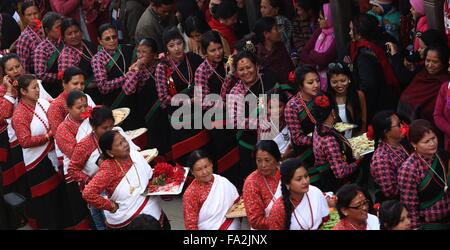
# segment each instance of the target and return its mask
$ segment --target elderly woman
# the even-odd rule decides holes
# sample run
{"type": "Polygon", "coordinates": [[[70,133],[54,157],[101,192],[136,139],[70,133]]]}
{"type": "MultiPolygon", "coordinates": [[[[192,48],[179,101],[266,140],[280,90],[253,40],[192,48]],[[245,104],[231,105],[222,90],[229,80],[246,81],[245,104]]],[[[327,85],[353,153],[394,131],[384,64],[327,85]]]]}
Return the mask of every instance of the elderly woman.
{"type": "Polygon", "coordinates": [[[329,219],[329,208],[324,195],[321,190],[316,187],[309,184],[309,178],[308,171],[302,161],[295,159],[288,159],[280,165],[282,197],[277,199],[269,215],[269,229],[274,230],[315,230],[319,229],[321,225],[329,219]]]}
{"type": "Polygon", "coordinates": [[[315,31],[310,39],[302,50],[300,56],[300,61],[303,63],[310,64],[316,66],[319,71],[319,74],[321,78],[321,90],[326,92],[327,88],[327,65],[337,59],[337,52],[335,42],[335,37],[334,33],[333,22],[329,3],[323,4],[323,8],[320,12],[319,20],[319,26],[320,28],[315,31]]]}
{"type": "Polygon", "coordinates": [[[449,183],[449,159],[448,152],[438,153],[438,141],[434,126],[429,122],[422,119],[411,122],[408,136],[411,143],[415,148],[415,152],[411,154],[398,170],[398,187],[401,200],[408,210],[412,229],[449,229],[450,216],[449,183]]]}
{"type": "Polygon", "coordinates": [[[442,84],[449,81],[450,77],[447,71],[448,66],[449,54],[448,48],[442,47],[429,47],[426,52],[425,67],[421,72],[417,74],[407,88],[403,91],[399,101],[398,110],[399,115],[407,118],[411,121],[415,119],[425,119],[429,121],[433,121],[433,113],[439,90],[442,84]]]}
{"type": "Polygon", "coordinates": [[[213,163],[205,151],[197,150],[190,154],[188,161],[188,165],[195,179],[186,190],[183,196],[184,217],[185,227],[188,230],[240,230],[240,219],[236,218],[232,219],[225,216],[234,203],[239,199],[239,195],[235,186],[225,178],[219,175],[213,174],[213,163]]]}
{"type": "MultiPolygon", "coordinates": [[[[182,36],[175,26],[163,32],[163,42],[166,54],[157,66],[155,75],[156,81],[156,89],[158,94],[158,98],[161,103],[161,108],[168,113],[170,117],[176,112],[177,106],[170,106],[173,100],[178,106],[181,99],[173,98],[178,94],[186,94],[191,98],[193,95],[194,77],[195,71],[202,62],[202,58],[193,52],[184,53],[185,44],[182,36]]],[[[184,128],[178,130],[170,125],[170,142],[173,160],[183,162],[187,155],[193,151],[201,148],[208,143],[209,138],[205,130],[197,130],[184,128]]],[[[174,119],[172,124],[177,123],[177,126],[182,126],[183,122],[190,125],[190,128],[194,128],[193,115],[192,116],[174,119]]]]}
{"type": "Polygon", "coordinates": [[[279,163],[281,156],[276,143],[270,140],[263,140],[258,143],[256,147],[256,161],[257,169],[254,171],[246,178],[243,190],[243,197],[247,216],[251,228],[261,230],[265,230],[269,229],[268,216],[276,200],[281,196],[281,192],[279,168],[279,163]]]}
{"type": "Polygon", "coordinates": [[[51,96],[54,97],[58,96],[62,90],[61,86],[58,82],[58,59],[64,46],[61,37],[61,29],[62,17],[58,14],[54,12],[49,12],[44,17],[42,21],[44,30],[46,34],[46,39],[37,46],[34,52],[35,53],[34,60],[34,71],[38,78],[42,80],[44,86],[51,96]]]}
{"type": "Polygon", "coordinates": [[[57,171],[58,164],[54,146],[53,135],[50,129],[47,116],[46,114],[49,106],[48,100],[40,98],[40,90],[39,85],[34,75],[22,75],[17,79],[19,96],[20,100],[14,112],[12,119],[12,126],[17,135],[19,143],[23,150],[23,157],[31,192],[31,198],[28,209],[29,222],[32,228],[47,229],[61,229],[63,226],[63,208],[61,203],[64,193],[64,187],[61,183],[61,178],[57,171]]]}
{"type": "MultiPolygon", "coordinates": [[[[239,143],[240,167],[239,173],[235,176],[237,182],[233,182],[240,190],[244,180],[251,172],[254,168],[253,153],[257,139],[258,118],[265,110],[265,103],[264,95],[275,86],[275,82],[269,73],[260,74],[255,57],[249,52],[243,51],[235,55],[233,59],[233,66],[239,79],[232,88],[226,98],[226,107],[228,114],[231,114],[229,121],[238,131],[236,137],[239,143]],[[244,102],[244,98],[251,101],[244,102]]],[[[226,92],[227,86],[223,84],[221,94],[224,98],[226,92]]]]}
{"type": "MultiPolygon", "coordinates": [[[[51,131],[56,134],[58,126],[64,121],[69,112],[68,108],[66,105],[67,97],[71,91],[76,90],[83,91],[85,88],[85,81],[86,77],[84,73],[81,69],[74,67],[70,67],[65,70],[62,79],[63,92],[55,99],[51,103],[48,111],[48,115],[50,127],[51,131]]],[[[95,104],[90,96],[86,94],[88,105],[89,106],[94,108],[95,104]]]]}
{"type": "Polygon", "coordinates": [[[337,193],[337,200],[336,207],[338,211],[340,218],[340,222],[332,230],[379,230],[380,226],[378,218],[374,215],[368,213],[369,207],[369,201],[360,187],[354,184],[346,184],[339,189],[337,193]]]}
{"type": "Polygon", "coordinates": [[[84,72],[85,76],[86,89],[84,92],[91,96],[97,103],[101,103],[100,93],[95,82],[94,76],[91,64],[92,59],[97,51],[97,47],[92,43],[82,39],[82,36],[80,26],[73,18],[68,18],[63,20],[61,27],[61,36],[65,46],[60,52],[57,65],[58,65],[58,72],[62,72],[71,67],[78,67],[84,72]]]}
{"type": "Polygon", "coordinates": [[[318,74],[314,67],[308,66],[299,66],[295,71],[295,80],[298,85],[298,93],[290,99],[286,105],[284,112],[287,126],[291,134],[291,139],[296,155],[300,155],[301,159],[308,164],[313,164],[313,152],[311,148],[313,141],[311,137],[307,135],[315,130],[314,128],[316,121],[310,111],[313,103],[313,97],[320,91],[320,79],[318,74]]]}
{"type": "MultiPolygon", "coordinates": [[[[450,121],[450,82],[445,82],[447,83],[442,84],[437,97],[435,108],[433,116],[434,116],[434,122],[439,129],[444,133],[445,137],[444,146],[446,150],[450,152],[450,125],[449,127],[450,121]]],[[[450,63],[449,64],[448,72],[450,73],[450,63]]],[[[448,61],[450,62],[450,57],[448,61]]]]}
{"type": "Polygon", "coordinates": [[[375,140],[375,151],[372,157],[370,168],[370,172],[377,186],[378,184],[379,192],[375,192],[377,203],[387,199],[398,199],[399,197],[397,178],[398,170],[405,160],[409,157],[410,153],[402,144],[407,135],[407,125],[405,125],[393,111],[382,111],[375,115],[372,123],[374,142],[375,140]]]}
{"type": "Polygon", "coordinates": [[[106,223],[109,228],[118,229],[126,229],[126,227],[134,218],[140,214],[148,214],[159,220],[161,226],[170,229],[170,225],[164,213],[158,203],[158,199],[153,196],[147,196],[148,185],[153,173],[152,169],[141,154],[134,150],[130,150],[130,146],[126,139],[117,131],[113,130],[107,132],[100,137],[99,141],[99,145],[104,160],[100,165],[99,170],[85,188],[83,192],[83,198],[91,205],[98,209],[105,210],[106,223]],[[106,191],[107,197],[102,196],[102,191],[106,191]]]}
{"type": "Polygon", "coordinates": [[[44,31],[41,26],[40,15],[37,5],[35,5],[34,1],[27,1],[22,6],[22,15],[24,16],[25,22],[27,25],[17,40],[16,44],[16,48],[20,61],[24,68],[26,72],[34,72],[34,49],[38,46],[40,42],[44,41],[45,37],[44,31]]]}
{"type": "Polygon", "coordinates": [[[362,159],[355,160],[351,146],[347,139],[333,127],[337,119],[336,104],[326,95],[318,95],[313,99],[312,114],[316,120],[316,125],[313,136],[313,149],[315,158],[314,167],[309,169],[309,174],[312,176],[310,182],[326,192],[330,191],[334,192],[347,182],[354,181],[362,159]]]}

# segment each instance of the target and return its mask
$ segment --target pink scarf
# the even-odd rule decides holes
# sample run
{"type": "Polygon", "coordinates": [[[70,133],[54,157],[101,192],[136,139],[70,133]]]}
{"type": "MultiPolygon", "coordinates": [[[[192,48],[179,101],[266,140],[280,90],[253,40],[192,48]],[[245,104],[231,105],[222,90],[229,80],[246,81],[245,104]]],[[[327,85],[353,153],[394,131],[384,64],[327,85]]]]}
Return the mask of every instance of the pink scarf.
{"type": "Polygon", "coordinates": [[[324,16],[326,19],[328,28],[322,28],[322,32],[321,33],[316,41],[314,50],[320,53],[323,53],[327,51],[331,46],[334,40],[334,31],[331,12],[329,4],[324,4],[323,7],[324,16]]]}

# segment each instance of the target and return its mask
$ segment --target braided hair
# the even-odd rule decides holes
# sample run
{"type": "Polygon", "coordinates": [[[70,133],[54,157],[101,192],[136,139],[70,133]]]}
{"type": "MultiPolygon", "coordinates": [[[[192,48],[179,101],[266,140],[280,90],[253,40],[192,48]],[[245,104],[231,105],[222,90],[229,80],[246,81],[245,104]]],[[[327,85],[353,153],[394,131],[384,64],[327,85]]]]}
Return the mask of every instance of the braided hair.
{"type": "Polygon", "coordinates": [[[321,136],[325,136],[329,135],[333,137],[337,140],[341,152],[343,152],[347,160],[347,162],[351,162],[355,161],[351,147],[350,147],[344,142],[343,137],[339,132],[333,129],[326,131],[328,132],[323,132],[323,123],[328,117],[332,111],[337,111],[337,105],[334,99],[327,93],[320,93],[314,97],[314,102],[311,111],[312,114],[316,120],[317,133],[321,136]]]}
{"type": "Polygon", "coordinates": [[[300,160],[295,158],[291,158],[282,162],[280,167],[281,183],[281,187],[282,197],[284,202],[285,212],[285,229],[289,229],[291,224],[291,220],[292,214],[294,208],[291,202],[290,197],[290,192],[287,188],[287,185],[290,184],[296,170],[302,167],[306,169],[305,164],[300,160]]]}

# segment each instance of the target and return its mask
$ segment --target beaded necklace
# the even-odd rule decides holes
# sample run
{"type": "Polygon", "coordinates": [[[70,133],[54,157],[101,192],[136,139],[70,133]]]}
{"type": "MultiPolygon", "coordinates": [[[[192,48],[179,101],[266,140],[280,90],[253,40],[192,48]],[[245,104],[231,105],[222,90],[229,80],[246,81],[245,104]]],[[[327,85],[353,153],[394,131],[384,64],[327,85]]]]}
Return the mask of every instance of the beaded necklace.
{"type": "MultiPolygon", "coordinates": [[[[33,115],[37,117],[39,121],[43,124],[47,131],[48,132],[51,130],[43,118],[38,115],[34,110],[22,101],[23,102],[21,102],[26,109],[31,112],[33,112],[33,115]]],[[[38,100],[36,103],[41,109],[46,115],[47,113],[38,100]]]]}

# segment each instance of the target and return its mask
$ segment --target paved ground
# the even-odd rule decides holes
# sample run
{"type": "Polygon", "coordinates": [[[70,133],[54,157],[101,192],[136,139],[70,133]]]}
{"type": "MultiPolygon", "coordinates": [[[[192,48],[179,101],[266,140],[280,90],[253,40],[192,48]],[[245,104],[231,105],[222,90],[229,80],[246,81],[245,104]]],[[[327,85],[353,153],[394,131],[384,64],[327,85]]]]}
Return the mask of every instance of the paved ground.
{"type": "MultiPolygon", "coordinates": [[[[173,199],[169,201],[165,201],[160,199],[159,203],[161,207],[164,211],[169,219],[171,226],[172,230],[184,230],[184,219],[183,214],[182,197],[181,195],[179,196],[174,196],[174,198],[173,199]]],[[[249,230],[249,226],[246,217],[242,222],[242,230],[249,230]]],[[[20,230],[31,230],[31,228],[27,225],[25,226],[18,229],[20,230]]]]}

